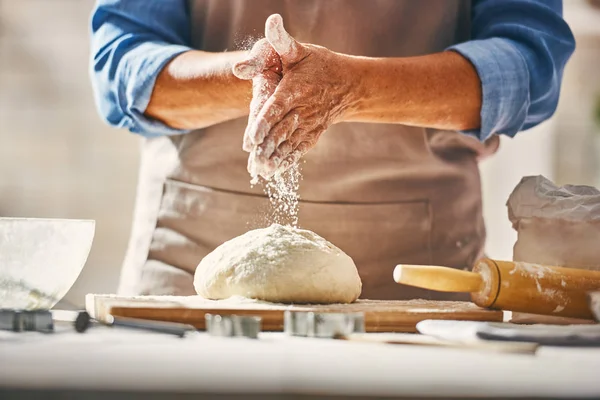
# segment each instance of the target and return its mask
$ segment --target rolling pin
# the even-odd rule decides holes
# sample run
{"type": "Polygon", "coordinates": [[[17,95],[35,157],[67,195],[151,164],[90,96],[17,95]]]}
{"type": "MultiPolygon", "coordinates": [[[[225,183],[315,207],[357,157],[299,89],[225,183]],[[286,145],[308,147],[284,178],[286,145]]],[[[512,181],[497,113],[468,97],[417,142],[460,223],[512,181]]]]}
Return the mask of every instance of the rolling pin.
{"type": "Polygon", "coordinates": [[[468,271],[439,266],[397,265],[393,274],[394,280],[398,283],[437,291],[470,293],[472,301],[478,306],[491,309],[594,320],[588,301],[588,292],[600,290],[600,271],[594,271],[563,267],[547,266],[523,262],[499,261],[485,258],[478,261],[472,271],[468,271]]]}

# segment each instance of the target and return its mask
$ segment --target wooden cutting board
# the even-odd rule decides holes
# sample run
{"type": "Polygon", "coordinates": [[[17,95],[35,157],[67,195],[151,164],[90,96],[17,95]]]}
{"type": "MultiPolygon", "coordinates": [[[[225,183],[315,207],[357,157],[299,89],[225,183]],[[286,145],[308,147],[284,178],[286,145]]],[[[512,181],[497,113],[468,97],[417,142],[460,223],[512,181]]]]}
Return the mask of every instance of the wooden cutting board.
{"type": "Polygon", "coordinates": [[[416,323],[426,319],[442,319],[502,322],[503,312],[483,309],[470,302],[451,302],[419,300],[400,301],[360,300],[351,304],[313,305],[292,305],[261,302],[245,299],[231,299],[219,301],[211,301],[198,296],[177,297],[173,296],[149,296],[123,297],[114,295],[88,294],[86,298],[86,309],[94,319],[104,321],[107,315],[184,323],[192,325],[199,329],[205,329],[205,314],[238,315],[252,315],[262,317],[262,331],[283,331],[284,310],[322,312],[365,312],[366,332],[416,332],[416,323]]]}

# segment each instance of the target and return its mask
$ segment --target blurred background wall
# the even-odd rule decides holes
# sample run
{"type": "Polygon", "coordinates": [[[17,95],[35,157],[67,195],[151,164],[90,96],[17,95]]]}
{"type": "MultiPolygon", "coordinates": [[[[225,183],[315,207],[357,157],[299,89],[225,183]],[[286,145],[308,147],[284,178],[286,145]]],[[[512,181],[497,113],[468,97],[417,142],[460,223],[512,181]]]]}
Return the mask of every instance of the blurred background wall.
{"type": "MultiPolygon", "coordinates": [[[[115,292],[130,229],[138,169],[138,138],[127,132],[106,127],[96,113],[88,77],[88,23],[93,0],[0,0],[0,216],[80,218],[97,220],[94,245],[84,270],[65,300],[81,305],[87,292],[115,292]]],[[[600,10],[592,10],[586,0],[565,0],[565,16],[577,36],[578,48],[567,68],[559,108],[554,118],[535,129],[522,133],[512,140],[503,138],[500,152],[481,166],[484,191],[484,204],[488,235],[487,253],[492,257],[510,259],[516,236],[507,218],[505,201],[522,176],[542,174],[560,184],[568,183],[600,186],[600,126],[594,124],[593,110],[600,96],[600,10]]]]}
{"type": "Polygon", "coordinates": [[[0,0],[0,216],[80,218],[96,220],[96,234],[88,262],[80,277],[65,299],[81,305],[86,292],[113,292],[117,284],[119,270],[129,236],[138,165],[138,139],[127,132],[109,128],[99,118],[96,112],[88,76],[88,56],[89,46],[88,23],[93,0],[0,0]]]}

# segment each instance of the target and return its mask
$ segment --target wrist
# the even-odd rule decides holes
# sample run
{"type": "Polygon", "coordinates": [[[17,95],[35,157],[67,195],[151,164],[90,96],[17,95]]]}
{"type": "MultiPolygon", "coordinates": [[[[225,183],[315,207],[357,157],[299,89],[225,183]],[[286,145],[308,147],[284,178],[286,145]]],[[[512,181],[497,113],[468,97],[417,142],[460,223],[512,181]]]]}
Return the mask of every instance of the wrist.
{"type": "Polygon", "coordinates": [[[179,129],[196,129],[208,126],[247,115],[252,91],[252,82],[239,79],[233,75],[232,66],[246,55],[242,52],[214,53],[193,50],[181,54],[174,58],[162,69],[158,75],[144,114],[172,128],[179,129]]]}
{"type": "Polygon", "coordinates": [[[360,115],[365,106],[369,94],[372,89],[370,83],[371,80],[369,70],[373,66],[370,66],[369,58],[349,55],[341,55],[342,59],[341,68],[344,72],[343,80],[345,88],[345,94],[343,98],[342,111],[338,122],[344,122],[356,120],[360,115]]]}

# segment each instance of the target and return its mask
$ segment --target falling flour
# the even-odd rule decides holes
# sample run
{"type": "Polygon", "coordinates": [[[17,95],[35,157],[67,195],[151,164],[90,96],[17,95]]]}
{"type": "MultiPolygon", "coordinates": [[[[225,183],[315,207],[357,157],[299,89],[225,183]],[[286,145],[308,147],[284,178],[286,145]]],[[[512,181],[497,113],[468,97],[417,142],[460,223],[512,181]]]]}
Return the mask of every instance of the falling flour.
{"type": "Polygon", "coordinates": [[[251,178],[250,183],[251,187],[261,183],[264,191],[269,200],[270,206],[270,210],[261,211],[263,224],[277,224],[298,228],[299,198],[299,186],[302,179],[301,168],[299,163],[294,163],[285,172],[278,171],[268,179],[259,179],[258,175],[251,173],[251,178]]]}
{"type": "Polygon", "coordinates": [[[298,191],[301,178],[301,172],[299,162],[291,166],[288,170],[282,173],[277,173],[273,178],[266,182],[264,188],[273,209],[270,222],[273,223],[295,227],[298,227],[299,196],[298,191]]]}

